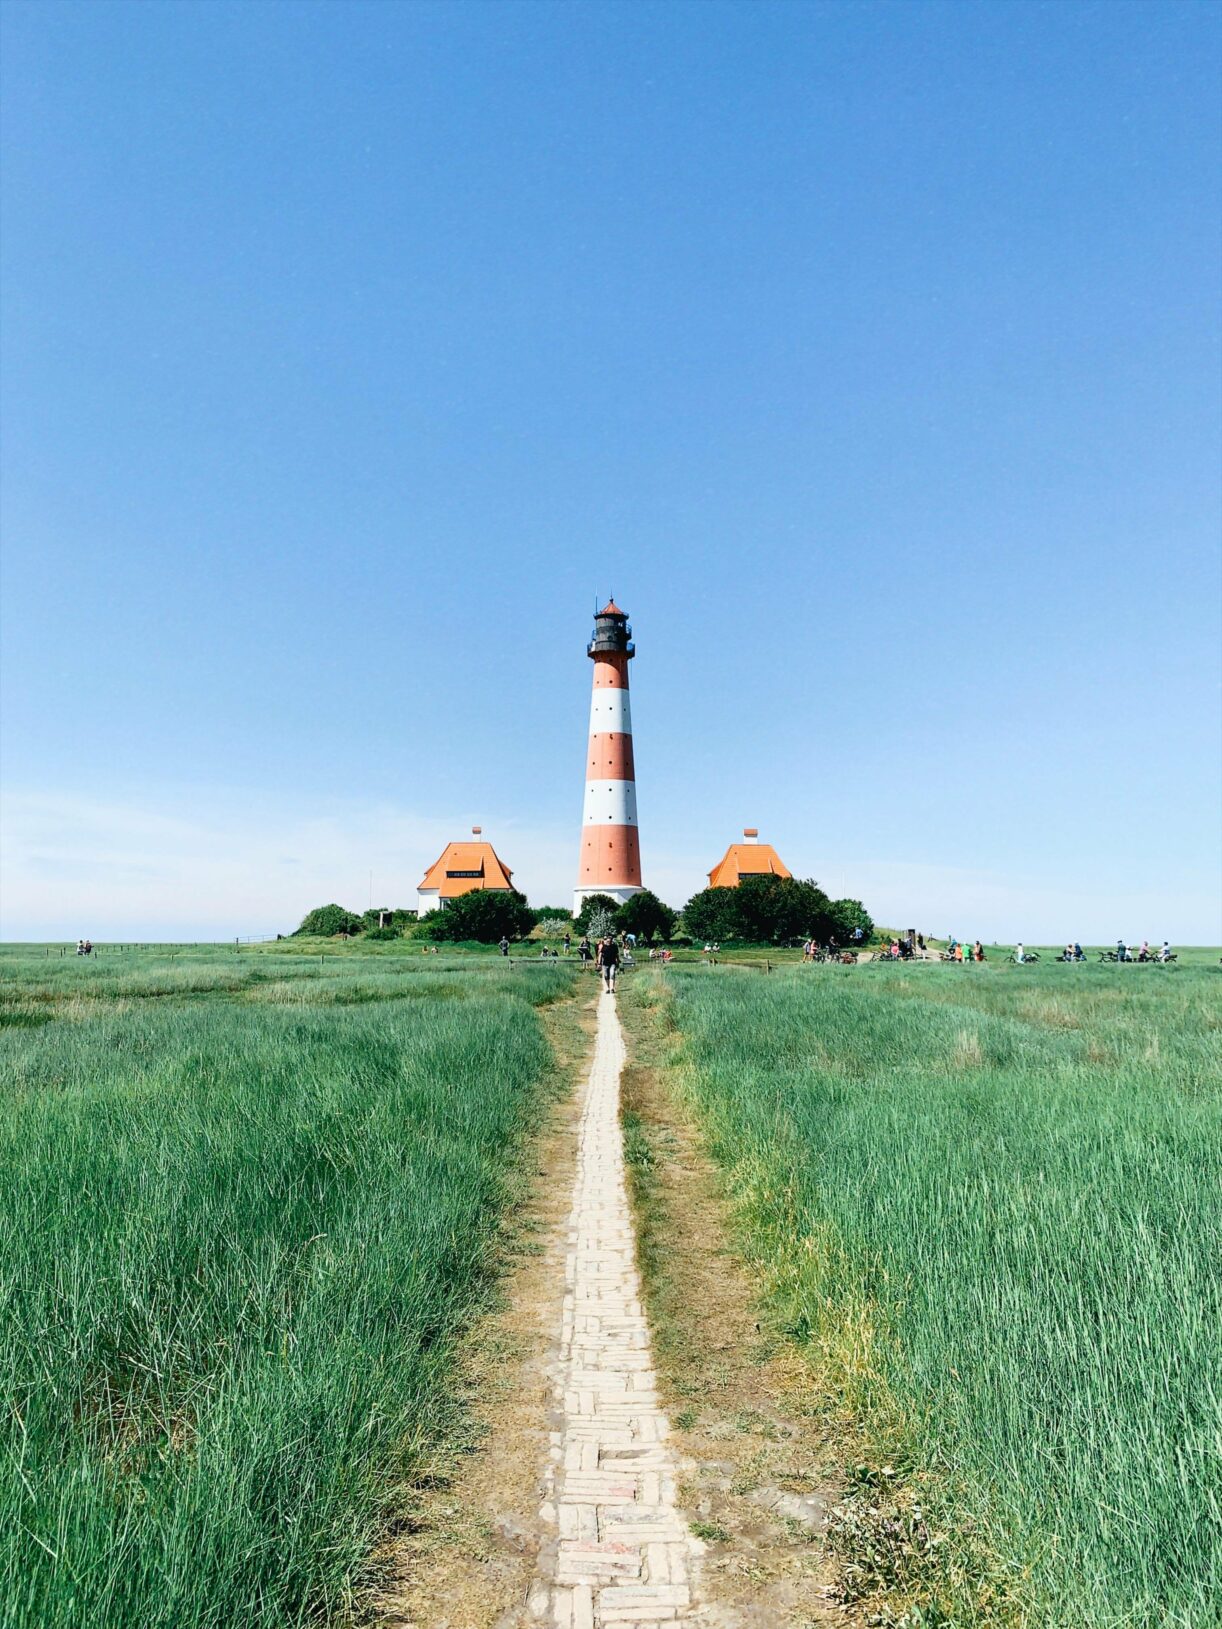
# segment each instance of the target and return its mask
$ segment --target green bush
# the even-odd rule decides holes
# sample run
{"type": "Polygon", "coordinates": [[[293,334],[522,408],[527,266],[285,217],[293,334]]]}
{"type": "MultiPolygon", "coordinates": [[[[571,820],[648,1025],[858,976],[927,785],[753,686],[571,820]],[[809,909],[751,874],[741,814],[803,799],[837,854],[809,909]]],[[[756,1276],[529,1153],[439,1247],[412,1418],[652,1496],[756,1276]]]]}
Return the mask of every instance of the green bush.
{"type": "Polygon", "coordinates": [[[294,934],[331,937],[340,934],[353,934],[361,932],[364,925],[361,917],[337,904],[333,903],[312,909],[304,918],[294,934]]]}
{"type": "Polygon", "coordinates": [[[685,932],[693,940],[725,942],[740,936],[739,928],[740,920],[736,888],[706,888],[691,898],[683,908],[680,919],[685,932]]]}
{"type": "Polygon", "coordinates": [[[859,923],[867,934],[872,924],[861,902],[845,900],[833,903],[814,881],[765,875],[745,877],[736,888],[708,888],[694,896],[683,909],[682,918],[685,929],[697,940],[732,941],[760,944],[778,944],[811,937],[824,944],[833,937],[844,943],[859,923]]]}
{"type": "Polygon", "coordinates": [[[416,921],[417,911],[404,908],[379,907],[362,912],[362,921],[367,928],[376,928],[380,926],[401,929],[416,921]]]}
{"type": "Polygon", "coordinates": [[[859,943],[868,944],[875,929],[872,919],[860,901],[848,899],[833,901],[831,908],[835,936],[839,944],[859,943]],[[854,934],[859,927],[861,931],[859,940],[854,941],[854,934]]]}
{"type": "Polygon", "coordinates": [[[422,919],[417,935],[439,942],[451,942],[471,940],[486,944],[497,943],[503,937],[513,941],[525,938],[534,926],[535,915],[520,892],[513,890],[488,890],[474,890],[455,899],[445,908],[430,912],[422,919]]]}
{"type": "Polygon", "coordinates": [[[633,934],[640,938],[668,940],[673,932],[678,914],[651,891],[646,889],[631,897],[619,906],[615,914],[615,928],[620,932],[633,934]]]}

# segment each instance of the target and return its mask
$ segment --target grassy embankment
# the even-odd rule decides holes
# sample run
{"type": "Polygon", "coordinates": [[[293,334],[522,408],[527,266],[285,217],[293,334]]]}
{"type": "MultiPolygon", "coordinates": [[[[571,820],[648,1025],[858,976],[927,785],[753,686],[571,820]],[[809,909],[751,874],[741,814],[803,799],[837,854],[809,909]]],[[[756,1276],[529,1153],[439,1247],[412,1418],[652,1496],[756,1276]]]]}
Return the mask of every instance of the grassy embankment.
{"type": "Polygon", "coordinates": [[[550,1054],[532,1005],[564,995],[572,982],[568,969],[382,958],[295,958],[199,951],[169,961],[142,956],[54,959],[3,952],[0,1121],[0,1380],[6,1405],[0,1492],[0,1623],[24,1629],[297,1625],[344,1613],[368,1580],[367,1557],[389,1517],[402,1516],[413,1467],[453,1422],[450,1382],[455,1338],[488,1293],[525,1133],[547,1089],[550,1054]]]}
{"type": "Polygon", "coordinates": [[[922,1623],[1020,1622],[1046,1629],[1156,1625],[1214,1629],[1222,1619],[1222,1132],[1222,984],[1215,969],[931,967],[670,971],[636,987],[636,998],[667,1002],[684,1038],[678,1072],[726,1172],[742,1235],[780,1321],[807,1353],[832,1406],[844,1409],[859,1458],[839,1532],[850,1588],[901,1611],[919,1601],[922,1623]]]}

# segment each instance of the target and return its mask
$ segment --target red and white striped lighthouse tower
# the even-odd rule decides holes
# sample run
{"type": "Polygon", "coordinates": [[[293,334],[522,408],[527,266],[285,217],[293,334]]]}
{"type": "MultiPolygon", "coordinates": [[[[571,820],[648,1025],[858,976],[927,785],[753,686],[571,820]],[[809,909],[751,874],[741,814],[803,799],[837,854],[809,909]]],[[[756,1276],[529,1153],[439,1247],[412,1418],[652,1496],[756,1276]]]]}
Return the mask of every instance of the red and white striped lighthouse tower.
{"type": "Polygon", "coordinates": [[[642,889],[629,690],[628,663],[635,654],[628,617],[611,601],[596,615],[594,631],[586,653],[594,662],[593,685],[582,836],[577,885],[574,897],[574,914],[578,913],[586,896],[601,893],[621,902],[642,889]]]}

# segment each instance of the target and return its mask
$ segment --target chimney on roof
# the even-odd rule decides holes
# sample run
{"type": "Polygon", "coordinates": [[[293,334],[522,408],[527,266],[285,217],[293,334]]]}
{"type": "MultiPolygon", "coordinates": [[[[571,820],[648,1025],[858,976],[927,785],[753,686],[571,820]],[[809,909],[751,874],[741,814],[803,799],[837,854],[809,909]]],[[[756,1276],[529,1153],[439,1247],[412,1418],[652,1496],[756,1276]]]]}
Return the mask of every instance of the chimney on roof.
{"type": "Polygon", "coordinates": [[[754,843],[758,841],[758,828],[744,828],[743,835],[749,842],[754,843]]]}
{"type": "Polygon", "coordinates": [[[473,835],[478,836],[482,834],[482,826],[476,825],[471,828],[473,835]]]}

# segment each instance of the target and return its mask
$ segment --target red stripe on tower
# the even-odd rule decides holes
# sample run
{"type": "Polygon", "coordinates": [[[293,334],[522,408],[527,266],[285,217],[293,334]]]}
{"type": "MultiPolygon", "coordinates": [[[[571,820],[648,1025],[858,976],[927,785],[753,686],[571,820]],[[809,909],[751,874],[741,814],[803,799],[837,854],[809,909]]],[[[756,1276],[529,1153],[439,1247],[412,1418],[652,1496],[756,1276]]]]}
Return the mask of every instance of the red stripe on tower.
{"type": "Polygon", "coordinates": [[[596,615],[594,633],[586,651],[594,665],[581,850],[574,904],[575,915],[588,895],[602,892],[621,902],[642,889],[629,690],[628,663],[635,654],[628,617],[612,601],[596,615]]]}

